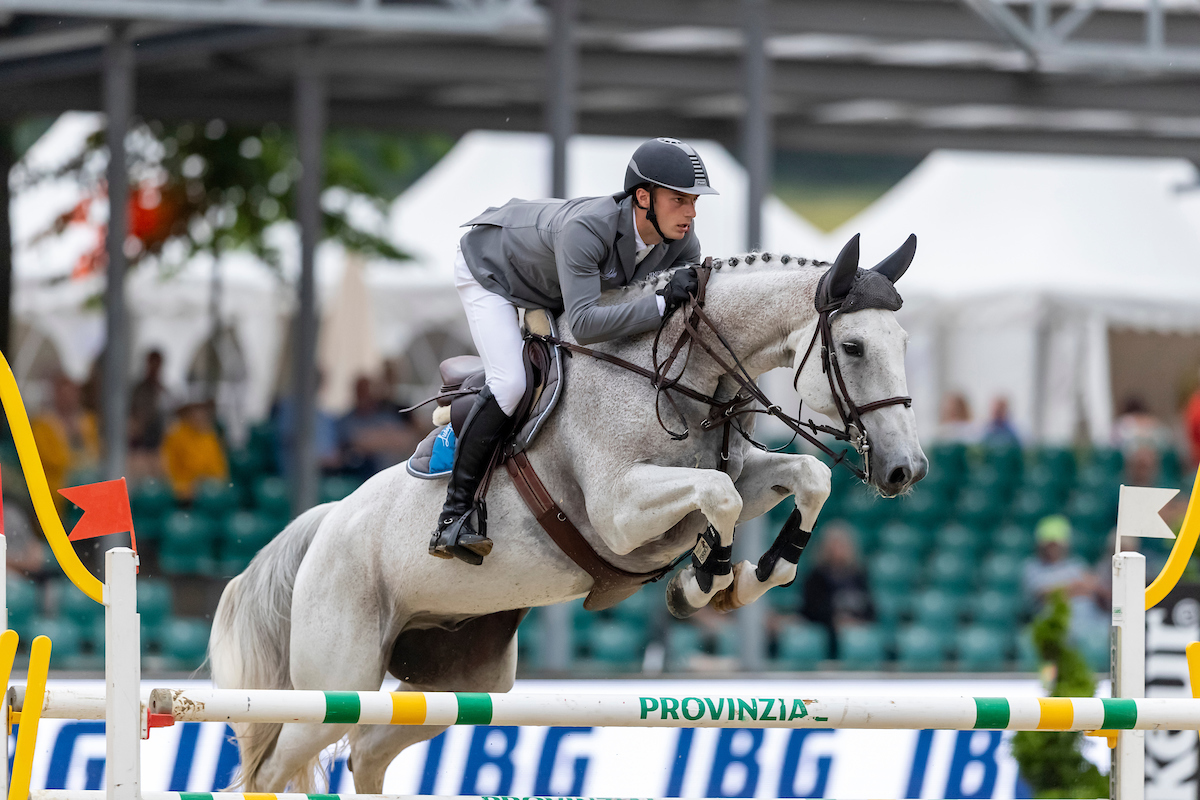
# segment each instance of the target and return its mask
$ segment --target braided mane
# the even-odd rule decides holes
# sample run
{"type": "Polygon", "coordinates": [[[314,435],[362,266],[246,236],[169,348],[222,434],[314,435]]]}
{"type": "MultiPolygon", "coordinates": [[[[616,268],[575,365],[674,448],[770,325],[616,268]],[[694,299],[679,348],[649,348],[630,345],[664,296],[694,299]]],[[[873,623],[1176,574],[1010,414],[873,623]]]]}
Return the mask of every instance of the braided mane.
{"type": "MultiPolygon", "coordinates": [[[[715,272],[726,272],[736,269],[740,274],[760,270],[784,268],[826,268],[830,266],[829,262],[783,254],[775,254],[768,252],[753,251],[721,259],[713,258],[712,267],[715,272]]],[[[625,287],[605,292],[605,298],[615,302],[623,302],[627,300],[630,293],[640,295],[657,290],[665,286],[675,271],[687,267],[678,267],[673,269],[666,269],[652,273],[640,281],[632,283],[625,287]]]]}

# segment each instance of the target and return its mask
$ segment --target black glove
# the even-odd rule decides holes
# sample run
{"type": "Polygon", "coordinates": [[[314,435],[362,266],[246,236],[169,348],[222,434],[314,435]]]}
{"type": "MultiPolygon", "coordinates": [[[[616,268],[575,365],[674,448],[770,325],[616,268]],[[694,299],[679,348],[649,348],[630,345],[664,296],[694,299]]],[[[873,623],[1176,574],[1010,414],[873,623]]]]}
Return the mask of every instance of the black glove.
{"type": "Polygon", "coordinates": [[[698,293],[699,283],[697,272],[694,267],[679,268],[673,273],[666,286],[657,293],[664,297],[665,305],[664,317],[670,315],[675,310],[688,302],[690,298],[698,293]]]}

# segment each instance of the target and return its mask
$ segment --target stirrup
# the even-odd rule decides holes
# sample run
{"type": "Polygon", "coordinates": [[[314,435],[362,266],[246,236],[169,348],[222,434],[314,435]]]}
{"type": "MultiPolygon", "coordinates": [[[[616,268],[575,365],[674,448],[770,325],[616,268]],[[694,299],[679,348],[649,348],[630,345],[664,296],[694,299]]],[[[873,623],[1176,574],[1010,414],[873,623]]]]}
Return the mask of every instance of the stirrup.
{"type": "Polygon", "coordinates": [[[732,570],[732,545],[721,546],[719,534],[711,525],[699,535],[697,543],[692,553],[692,561],[698,586],[705,595],[712,591],[714,576],[731,574],[732,570]]]}
{"type": "Polygon", "coordinates": [[[469,526],[469,519],[475,508],[467,513],[455,519],[448,520],[444,526],[440,526],[433,534],[428,548],[430,554],[443,559],[457,558],[471,565],[481,565],[484,557],[491,553],[493,542],[485,535],[476,532],[469,526]]]}

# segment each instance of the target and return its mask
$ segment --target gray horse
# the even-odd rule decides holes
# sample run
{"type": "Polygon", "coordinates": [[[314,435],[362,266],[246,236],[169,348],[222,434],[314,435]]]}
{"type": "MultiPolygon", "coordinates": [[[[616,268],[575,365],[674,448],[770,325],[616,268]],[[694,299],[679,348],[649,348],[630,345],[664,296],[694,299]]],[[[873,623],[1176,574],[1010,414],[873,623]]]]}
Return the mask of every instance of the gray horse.
{"type": "MultiPolygon", "coordinates": [[[[503,471],[498,472],[488,493],[489,527],[497,546],[481,567],[428,557],[427,534],[445,493],[441,481],[421,481],[396,466],[375,476],[348,498],[311,509],[289,525],[225,588],[214,622],[209,652],[214,682],[221,688],[378,690],[389,672],[404,690],[502,692],[512,688],[516,663],[516,629],[526,608],[568,602],[587,594],[593,580],[549,541],[503,471]]],[[[727,471],[718,469],[722,430],[701,430],[708,406],[680,396],[677,401],[692,434],[679,442],[664,434],[655,413],[655,391],[645,378],[580,354],[566,360],[565,397],[527,455],[557,502],[600,555],[622,570],[642,573],[664,567],[696,545],[698,535],[711,525],[723,546],[732,544],[735,527],[794,494],[803,530],[810,532],[830,491],[830,469],[814,456],[762,452],[736,437],[727,471]]],[[[806,405],[836,419],[836,402],[819,358],[804,359],[818,322],[814,299],[827,265],[761,256],[730,260],[710,277],[704,309],[752,378],[775,368],[799,369],[795,384],[806,405]]],[[[240,781],[243,791],[315,791],[318,753],[348,734],[356,790],[379,794],[387,766],[404,748],[437,735],[443,727],[236,724],[242,762],[240,781]]],[[[849,398],[861,405],[907,394],[903,364],[907,337],[889,309],[868,305],[834,314],[830,328],[849,398]]],[[[872,409],[862,418],[870,444],[871,483],[885,497],[905,493],[927,469],[911,408],[897,404],[872,409]]],[[[763,582],[745,560],[703,590],[690,563],[673,578],[667,592],[677,617],[697,610],[720,595],[719,608],[734,609],[795,578],[796,565],[780,558],[763,582]]],[[[856,241],[830,270],[823,293],[845,296],[860,284],[876,286],[882,273],[887,291],[909,264],[886,261],[874,271],[858,270],[856,241]]],[[[687,367],[683,382],[700,393],[727,399],[739,388],[711,357],[697,351],[687,367]]],[[[652,334],[597,347],[649,369],[652,334]]],[[[609,293],[606,303],[656,291],[669,276],[660,274],[655,281],[609,293]]],[[[663,330],[663,341],[672,342],[682,331],[684,314],[675,314],[663,330]]]]}

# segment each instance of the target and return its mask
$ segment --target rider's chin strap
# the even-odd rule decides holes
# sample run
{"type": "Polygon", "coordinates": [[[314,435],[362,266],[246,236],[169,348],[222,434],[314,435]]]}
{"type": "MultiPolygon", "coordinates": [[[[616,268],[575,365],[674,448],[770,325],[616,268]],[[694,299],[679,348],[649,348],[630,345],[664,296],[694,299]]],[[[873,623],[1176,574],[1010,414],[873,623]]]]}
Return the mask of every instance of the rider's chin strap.
{"type": "Polygon", "coordinates": [[[655,210],[654,195],[655,187],[652,185],[647,188],[650,198],[650,202],[648,207],[642,207],[637,201],[636,188],[633,194],[633,203],[640,209],[645,210],[647,219],[652,225],[661,238],[663,243],[669,245],[677,241],[666,236],[659,226],[655,210]]]}

